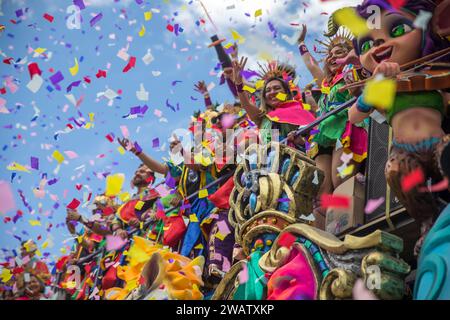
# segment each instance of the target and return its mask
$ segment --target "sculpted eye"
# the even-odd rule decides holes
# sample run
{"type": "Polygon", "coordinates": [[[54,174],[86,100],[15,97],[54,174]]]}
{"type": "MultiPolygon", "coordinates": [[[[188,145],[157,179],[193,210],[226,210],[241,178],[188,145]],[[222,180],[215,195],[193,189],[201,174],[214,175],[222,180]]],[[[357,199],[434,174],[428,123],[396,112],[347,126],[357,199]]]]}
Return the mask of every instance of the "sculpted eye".
{"type": "Polygon", "coordinates": [[[374,41],[372,40],[367,40],[362,43],[360,48],[361,54],[363,54],[370,50],[373,46],[374,45],[374,41]]]}
{"type": "Polygon", "coordinates": [[[412,31],[413,29],[411,26],[405,23],[402,23],[393,27],[390,33],[390,36],[396,38],[394,37],[399,37],[412,31]]]}

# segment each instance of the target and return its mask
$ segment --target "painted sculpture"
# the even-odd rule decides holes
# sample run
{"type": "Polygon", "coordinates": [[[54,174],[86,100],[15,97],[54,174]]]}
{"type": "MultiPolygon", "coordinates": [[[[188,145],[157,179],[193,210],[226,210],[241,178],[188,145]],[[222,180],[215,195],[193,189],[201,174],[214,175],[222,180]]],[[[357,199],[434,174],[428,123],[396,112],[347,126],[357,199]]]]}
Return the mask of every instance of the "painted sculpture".
{"type": "Polygon", "coordinates": [[[276,143],[272,143],[264,147],[251,146],[246,150],[246,162],[237,169],[235,176],[235,187],[230,196],[229,222],[235,229],[235,237],[247,258],[236,262],[217,287],[213,299],[249,300],[253,299],[286,300],[290,299],[309,300],[351,299],[353,286],[357,278],[362,278],[368,287],[381,299],[401,299],[405,294],[404,279],[410,271],[410,266],[398,257],[403,249],[403,240],[388,233],[378,230],[365,237],[356,237],[348,235],[341,241],[333,235],[312,226],[308,218],[312,210],[312,200],[317,193],[323,178],[322,172],[315,167],[314,162],[298,151],[276,143]],[[264,156],[268,159],[267,163],[261,163],[264,156]]]}

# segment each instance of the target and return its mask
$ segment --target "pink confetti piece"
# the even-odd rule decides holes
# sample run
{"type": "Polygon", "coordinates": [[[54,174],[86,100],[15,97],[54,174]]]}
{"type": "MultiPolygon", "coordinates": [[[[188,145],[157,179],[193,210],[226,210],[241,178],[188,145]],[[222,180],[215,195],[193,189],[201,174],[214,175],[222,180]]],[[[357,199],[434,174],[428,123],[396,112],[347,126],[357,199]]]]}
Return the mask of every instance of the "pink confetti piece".
{"type": "Polygon", "coordinates": [[[376,210],[380,205],[384,203],[385,199],[384,197],[381,197],[377,199],[372,199],[368,200],[365,208],[365,212],[366,214],[370,214],[376,210]]]}
{"type": "Polygon", "coordinates": [[[108,235],[107,237],[106,235],[106,248],[108,251],[112,251],[121,249],[127,242],[128,241],[123,239],[119,236],[108,235]]]}
{"type": "Polygon", "coordinates": [[[239,279],[239,283],[242,284],[246,283],[248,280],[248,270],[247,265],[245,262],[243,265],[243,268],[238,275],[239,279]]]}
{"type": "Polygon", "coordinates": [[[220,233],[224,236],[226,236],[231,233],[231,232],[227,224],[224,220],[217,222],[217,226],[218,228],[220,233]]]}
{"type": "Polygon", "coordinates": [[[5,214],[12,210],[16,208],[14,197],[10,184],[8,182],[0,180],[0,212],[1,214],[5,214]]]}
{"type": "Polygon", "coordinates": [[[78,154],[73,151],[64,151],[64,154],[68,156],[67,157],[70,159],[73,159],[78,158],[78,154]]]}

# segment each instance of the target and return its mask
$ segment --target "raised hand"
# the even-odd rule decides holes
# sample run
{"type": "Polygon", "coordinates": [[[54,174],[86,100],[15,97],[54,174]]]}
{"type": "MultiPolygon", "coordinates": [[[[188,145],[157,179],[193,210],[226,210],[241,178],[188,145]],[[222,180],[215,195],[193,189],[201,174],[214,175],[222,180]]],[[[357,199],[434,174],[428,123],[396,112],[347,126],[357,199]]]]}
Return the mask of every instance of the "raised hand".
{"type": "Polygon", "coordinates": [[[202,94],[204,94],[208,92],[207,86],[206,85],[204,81],[199,81],[196,85],[195,83],[195,88],[194,90],[201,93],[202,94]]]}
{"type": "Polygon", "coordinates": [[[137,151],[133,144],[126,138],[122,138],[124,139],[117,138],[118,143],[126,150],[128,150],[134,154],[137,155],[137,151]]]}
{"type": "Polygon", "coordinates": [[[237,85],[242,84],[243,82],[243,78],[241,74],[241,73],[244,69],[248,59],[247,57],[242,57],[239,62],[238,60],[232,61],[233,69],[233,76],[234,80],[233,82],[237,85]]]}
{"type": "Polygon", "coordinates": [[[307,27],[306,24],[303,24],[302,27],[302,31],[298,39],[297,38],[297,43],[300,44],[303,42],[304,42],[306,35],[307,31],[307,27]]]}

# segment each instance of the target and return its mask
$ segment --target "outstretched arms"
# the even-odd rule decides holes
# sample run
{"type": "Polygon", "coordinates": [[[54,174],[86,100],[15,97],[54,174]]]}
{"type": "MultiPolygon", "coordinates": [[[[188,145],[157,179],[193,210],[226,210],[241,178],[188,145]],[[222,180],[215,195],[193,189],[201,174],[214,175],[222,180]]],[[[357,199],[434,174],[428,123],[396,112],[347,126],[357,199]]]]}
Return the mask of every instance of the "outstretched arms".
{"type": "Polygon", "coordinates": [[[317,85],[320,86],[325,77],[324,73],[317,62],[312,56],[309,52],[304,42],[307,32],[307,28],[304,23],[302,26],[302,31],[297,41],[302,59],[304,61],[305,65],[310,72],[313,77],[316,81],[317,85]]]}
{"type": "Polygon", "coordinates": [[[119,138],[117,139],[119,143],[123,148],[128,150],[128,149],[140,159],[149,169],[153,171],[161,174],[166,175],[169,169],[167,165],[165,163],[161,163],[152,158],[142,151],[138,152],[128,139],[125,138],[121,139],[119,138]],[[128,147],[131,146],[130,148],[128,147]]]}
{"type": "Polygon", "coordinates": [[[258,125],[260,125],[262,117],[262,113],[260,109],[250,101],[248,94],[243,90],[243,78],[241,72],[243,71],[248,58],[242,57],[240,61],[236,60],[232,61],[233,68],[233,72],[234,82],[236,86],[239,98],[242,106],[250,117],[250,119],[258,125]]]}

